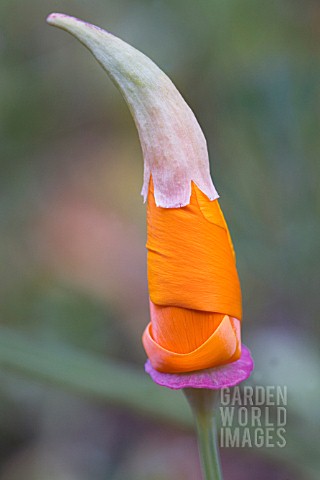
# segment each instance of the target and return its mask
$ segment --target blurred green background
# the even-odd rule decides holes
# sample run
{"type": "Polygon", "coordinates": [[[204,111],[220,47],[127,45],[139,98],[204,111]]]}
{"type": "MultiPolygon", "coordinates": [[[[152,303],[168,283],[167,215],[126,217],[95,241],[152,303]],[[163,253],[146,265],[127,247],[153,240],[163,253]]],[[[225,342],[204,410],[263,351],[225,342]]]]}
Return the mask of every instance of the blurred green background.
{"type": "Polygon", "coordinates": [[[29,480],[199,480],[200,472],[189,412],[182,395],[156,386],[142,373],[145,359],[140,337],[148,319],[145,238],[145,208],[139,195],[142,184],[142,158],[136,130],[125,102],[89,53],[68,34],[45,25],[45,16],[53,11],[71,14],[103,27],[145,52],[170,76],[196,114],[208,140],[212,172],[235,245],[244,298],[243,338],[254,354],[256,369],[246,385],[288,385],[287,446],[283,449],[222,449],[222,461],[226,479],[310,480],[319,478],[320,396],[319,365],[319,231],[320,75],[320,5],[318,0],[137,0],[28,0],[0,0],[0,157],[1,161],[0,242],[1,269],[0,278],[0,379],[0,480],[29,480]]]}

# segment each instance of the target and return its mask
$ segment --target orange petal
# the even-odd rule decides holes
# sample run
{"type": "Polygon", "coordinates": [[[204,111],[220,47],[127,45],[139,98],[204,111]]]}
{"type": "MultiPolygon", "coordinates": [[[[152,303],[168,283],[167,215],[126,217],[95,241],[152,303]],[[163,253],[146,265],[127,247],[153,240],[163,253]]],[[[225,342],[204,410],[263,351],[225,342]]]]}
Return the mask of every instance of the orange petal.
{"type": "Polygon", "coordinates": [[[159,306],[150,301],[150,312],[152,327],[152,335],[154,340],[162,347],[168,350],[178,353],[188,353],[196,349],[208,339],[214,332],[220,324],[224,317],[223,314],[187,309],[179,307],[165,306],[159,306]]]}
{"type": "Polygon", "coordinates": [[[211,336],[199,347],[191,352],[183,354],[168,350],[162,347],[154,340],[153,335],[152,326],[150,322],[143,334],[143,344],[152,365],[157,370],[161,372],[172,373],[181,373],[215,367],[235,360],[240,357],[241,349],[239,321],[230,317],[225,315],[219,326],[211,336]]]}
{"type": "Polygon", "coordinates": [[[201,193],[196,185],[192,183],[192,192],[190,204],[182,208],[167,209],[156,206],[152,190],[152,182],[150,182],[147,217],[148,225],[148,276],[150,296],[152,302],[157,305],[181,307],[196,310],[219,313],[241,319],[242,315],[241,302],[241,293],[233,249],[228,230],[217,200],[211,201],[201,193]]]}

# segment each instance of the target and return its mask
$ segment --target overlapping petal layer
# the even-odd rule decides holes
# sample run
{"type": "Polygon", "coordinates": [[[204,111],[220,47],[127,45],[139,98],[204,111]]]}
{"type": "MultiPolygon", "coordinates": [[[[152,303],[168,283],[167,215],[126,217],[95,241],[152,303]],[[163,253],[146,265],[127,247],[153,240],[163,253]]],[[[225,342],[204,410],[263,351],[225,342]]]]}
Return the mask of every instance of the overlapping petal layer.
{"type": "Polygon", "coordinates": [[[148,254],[148,270],[151,322],[146,329],[143,336],[143,343],[153,367],[159,371],[174,373],[191,371],[212,367],[236,360],[241,355],[240,322],[242,315],[240,286],[236,268],[234,251],[227,226],[217,200],[211,202],[193,183],[190,204],[184,207],[173,209],[167,209],[156,206],[153,194],[153,186],[151,180],[148,201],[148,238],[147,242],[148,254]]]}

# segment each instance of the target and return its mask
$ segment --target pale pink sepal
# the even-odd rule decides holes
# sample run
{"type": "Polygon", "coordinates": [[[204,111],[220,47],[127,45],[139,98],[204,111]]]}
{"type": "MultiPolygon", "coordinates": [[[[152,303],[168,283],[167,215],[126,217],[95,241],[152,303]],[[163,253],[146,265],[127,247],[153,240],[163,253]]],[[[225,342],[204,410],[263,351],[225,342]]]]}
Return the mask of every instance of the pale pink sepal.
{"type": "Polygon", "coordinates": [[[242,345],[241,357],[237,361],[217,367],[188,373],[175,374],[163,373],[159,372],[153,368],[149,360],[145,363],[145,370],[151,377],[153,381],[159,385],[176,390],[186,388],[200,388],[216,390],[234,386],[247,379],[250,375],[254,367],[254,363],[249,349],[244,345],[242,345]]]}
{"type": "Polygon", "coordinates": [[[142,193],[145,201],[147,197],[150,178],[152,174],[156,206],[168,208],[182,207],[190,203],[192,180],[210,200],[219,198],[210,175],[207,145],[202,131],[192,111],[171,81],[147,56],[113,35],[95,26],[64,14],[53,13],[46,19],[49,24],[65,30],[73,35],[90,50],[122,93],[134,118],[138,130],[144,158],[144,179],[142,193]]]}

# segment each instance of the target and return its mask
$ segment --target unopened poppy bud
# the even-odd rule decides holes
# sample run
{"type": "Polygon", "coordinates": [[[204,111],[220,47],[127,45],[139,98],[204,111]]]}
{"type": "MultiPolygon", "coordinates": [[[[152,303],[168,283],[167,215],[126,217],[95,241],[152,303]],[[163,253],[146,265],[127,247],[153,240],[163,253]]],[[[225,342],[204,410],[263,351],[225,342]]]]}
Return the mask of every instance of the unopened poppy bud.
{"type": "Polygon", "coordinates": [[[241,355],[240,323],[242,315],[241,306],[241,294],[234,252],[229,232],[218,202],[218,195],[211,180],[206,142],[202,131],[193,113],[169,78],[145,55],[108,32],[72,17],[60,14],[52,14],[47,18],[50,24],[68,31],[81,41],[94,55],[121,91],[130,108],[138,130],[144,157],[144,179],[142,194],[148,205],[147,217],[148,231],[148,273],[151,321],[143,334],[143,343],[153,368],[161,372],[173,373],[190,372],[226,364],[237,360],[241,355]]]}

